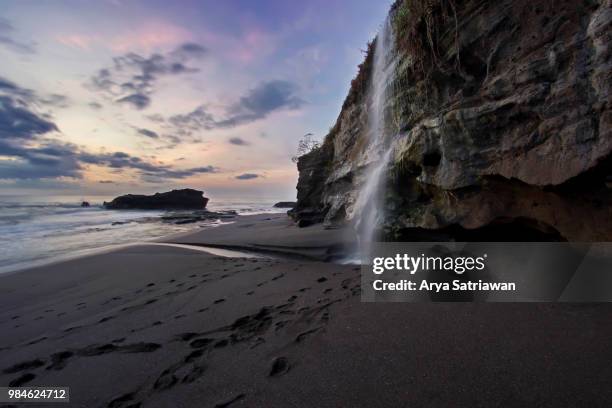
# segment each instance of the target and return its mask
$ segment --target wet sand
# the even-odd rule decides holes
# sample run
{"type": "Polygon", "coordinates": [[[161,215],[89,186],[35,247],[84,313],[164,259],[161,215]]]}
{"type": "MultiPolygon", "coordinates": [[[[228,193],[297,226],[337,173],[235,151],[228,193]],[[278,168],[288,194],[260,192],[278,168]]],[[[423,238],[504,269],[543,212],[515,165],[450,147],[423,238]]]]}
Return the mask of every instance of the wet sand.
{"type": "Polygon", "coordinates": [[[227,258],[185,248],[146,244],[0,276],[0,385],[43,386],[71,386],[71,407],[427,407],[470,406],[608,406],[612,399],[610,349],[612,307],[607,304],[361,304],[358,267],[320,261],[337,255],[347,243],[341,230],[297,229],[282,215],[243,217],[235,224],[172,238],[167,241],[247,250],[267,250],[279,258],[227,258]]]}

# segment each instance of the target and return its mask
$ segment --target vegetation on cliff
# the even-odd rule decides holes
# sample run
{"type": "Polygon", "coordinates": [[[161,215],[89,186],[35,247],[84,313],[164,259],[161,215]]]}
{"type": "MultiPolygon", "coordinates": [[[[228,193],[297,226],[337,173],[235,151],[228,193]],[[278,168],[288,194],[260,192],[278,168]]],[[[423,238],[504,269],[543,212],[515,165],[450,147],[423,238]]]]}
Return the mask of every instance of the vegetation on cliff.
{"type": "MultiPolygon", "coordinates": [[[[383,226],[391,238],[400,239],[411,231],[472,231],[520,228],[558,239],[579,240],[612,240],[612,194],[610,189],[612,140],[611,83],[612,61],[610,47],[612,12],[609,0],[577,2],[566,0],[553,3],[542,0],[503,0],[495,3],[470,0],[396,0],[389,13],[395,34],[397,60],[395,76],[388,81],[389,97],[381,103],[390,129],[398,129],[397,147],[390,162],[385,197],[386,219],[383,226]]],[[[376,38],[370,45],[337,120],[321,147],[299,159],[298,203],[292,214],[299,220],[335,222],[350,221],[358,192],[364,181],[366,170],[378,157],[367,142],[368,108],[376,38]]]]}

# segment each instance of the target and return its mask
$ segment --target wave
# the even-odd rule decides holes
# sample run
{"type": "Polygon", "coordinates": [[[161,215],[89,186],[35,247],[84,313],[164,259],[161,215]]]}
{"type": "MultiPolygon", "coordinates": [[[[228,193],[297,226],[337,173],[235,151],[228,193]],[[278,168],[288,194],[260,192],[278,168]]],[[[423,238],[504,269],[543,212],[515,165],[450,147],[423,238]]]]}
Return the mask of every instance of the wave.
{"type": "MultiPolygon", "coordinates": [[[[73,202],[66,203],[54,202],[34,202],[22,203],[1,201],[0,206],[0,272],[20,269],[33,262],[52,261],[85,250],[91,250],[112,245],[153,240],[169,234],[184,232],[198,228],[211,228],[233,221],[229,219],[204,219],[183,225],[166,221],[169,214],[176,214],[176,211],[148,210],[107,210],[93,203],[91,207],[83,207],[73,202]]],[[[275,201],[246,202],[243,200],[226,200],[210,205],[209,211],[234,211],[240,215],[268,213],[277,213],[285,210],[272,208],[275,201]]]]}

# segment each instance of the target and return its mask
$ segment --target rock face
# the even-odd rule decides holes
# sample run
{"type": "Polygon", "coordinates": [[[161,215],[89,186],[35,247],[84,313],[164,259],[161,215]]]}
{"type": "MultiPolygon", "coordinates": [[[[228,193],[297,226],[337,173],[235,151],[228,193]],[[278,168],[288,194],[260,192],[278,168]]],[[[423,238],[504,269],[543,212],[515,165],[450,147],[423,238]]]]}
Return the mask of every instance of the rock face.
{"type": "MultiPolygon", "coordinates": [[[[384,103],[385,132],[388,143],[396,145],[386,173],[383,232],[391,239],[430,239],[432,232],[446,238],[456,237],[501,240],[515,233],[526,239],[548,238],[576,241],[612,240],[612,193],[610,179],[612,174],[611,49],[612,8],[610,0],[586,1],[502,0],[498,2],[433,0],[426,2],[397,0],[389,13],[394,29],[397,66],[384,103]]],[[[369,146],[367,131],[373,46],[370,48],[336,122],[321,147],[299,158],[298,204],[291,214],[303,225],[323,221],[329,223],[347,222],[354,218],[355,204],[368,167],[381,158],[382,147],[369,146]]]]}
{"type": "Polygon", "coordinates": [[[182,189],[180,190],[173,190],[169,192],[157,193],[149,196],[145,195],[134,195],[130,194],[117,197],[109,203],[105,202],[104,207],[108,209],[205,209],[209,198],[204,197],[202,191],[191,189],[182,189]]]}
{"type": "Polygon", "coordinates": [[[295,207],[297,203],[292,201],[283,201],[275,203],[273,207],[276,208],[293,208],[295,207]]]}

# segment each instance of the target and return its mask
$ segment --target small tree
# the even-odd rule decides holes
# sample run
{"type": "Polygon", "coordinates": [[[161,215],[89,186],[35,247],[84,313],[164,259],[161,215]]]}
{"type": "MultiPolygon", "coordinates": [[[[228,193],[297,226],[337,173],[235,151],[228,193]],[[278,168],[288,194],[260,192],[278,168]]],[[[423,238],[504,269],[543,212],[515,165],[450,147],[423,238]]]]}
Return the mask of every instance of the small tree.
{"type": "Polygon", "coordinates": [[[313,133],[307,133],[299,140],[298,145],[297,153],[290,159],[295,163],[300,159],[298,158],[317,149],[320,147],[320,142],[313,139],[313,133]]]}

